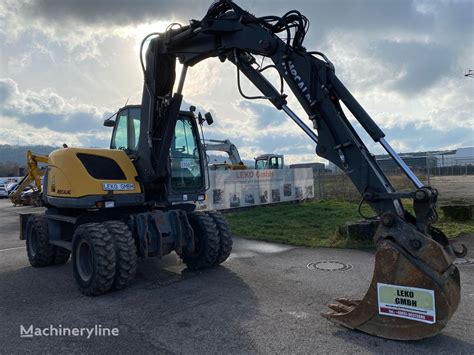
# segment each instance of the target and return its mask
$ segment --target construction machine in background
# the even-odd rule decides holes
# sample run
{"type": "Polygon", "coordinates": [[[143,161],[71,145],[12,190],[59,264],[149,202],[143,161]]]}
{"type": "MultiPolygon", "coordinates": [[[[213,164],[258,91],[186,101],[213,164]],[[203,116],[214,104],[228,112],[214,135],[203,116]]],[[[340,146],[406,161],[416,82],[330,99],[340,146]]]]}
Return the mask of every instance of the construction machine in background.
{"type": "Polygon", "coordinates": [[[48,156],[36,154],[29,150],[27,152],[27,174],[20,181],[18,186],[9,196],[10,200],[15,206],[20,205],[30,205],[38,207],[42,205],[42,178],[45,174],[45,170],[39,167],[39,163],[46,164],[48,163],[48,156]]]}
{"type": "Polygon", "coordinates": [[[133,107],[120,112],[106,125],[114,125],[112,149],[67,148],[54,151],[48,156],[48,170],[44,178],[43,201],[47,209],[44,214],[22,215],[21,239],[26,239],[28,257],[32,266],[39,267],[67,261],[71,251],[74,275],[81,291],[88,296],[126,287],[135,274],[138,257],[159,257],[175,251],[190,269],[202,269],[223,263],[231,253],[232,241],[227,222],[216,212],[196,212],[193,202],[205,199],[205,158],[198,127],[202,120],[192,112],[180,111],[187,71],[196,64],[213,56],[236,66],[239,91],[247,98],[240,88],[241,74],[245,75],[263,94],[257,98],[266,99],[289,116],[317,146],[316,154],[333,163],[346,173],[362,196],[361,204],[366,203],[374,210],[379,226],[375,235],[376,248],[374,276],[366,296],[360,300],[341,298],[329,306],[333,311],[323,316],[343,326],[390,339],[411,340],[432,336],[444,328],[458,307],[461,291],[459,272],[453,262],[464,251],[449,242],[446,236],[435,227],[437,191],[421,182],[390,146],[382,131],[337,77],[332,63],[322,52],[306,50],[303,44],[309,21],[299,12],[293,9],[282,16],[254,16],[231,1],[222,0],[213,3],[204,17],[182,26],[171,25],[165,33],[148,35],[142,43],[142,48],[150,38],[144,61],[141,55],[144,83],[140,120],[133,107]],[[380,143],[415,185],[413,191],[397,192],[384,174],[343,111],[343,103],[375,142],[380,143]],[[274,69],[298,101],[314,129],[310,127],[288,107],[283,85],[278,91],[263,75],[268,68],[274,69]],[[402,199],[413,201],[414,216],[403,206],[402,199]],[[175,87],[177,58],[182,65],[181,77],[175,87]],[[273,63],[261,67],[257,55],[273,63]]]}
{"type": "Polygon", "coordinates": [[[207,154],[210,151],[218,151],[227,153],[231,164],[226,162],[222,163],[209,163],[209,170],[244,170],[248,168],[243,162],[240,157],[237,147],[228,139],[224,140],[209,139],[204,142],[204,149],[207,154]]]}
{"type": "Polygon", "coordinates": [[[283,155],[271,154],[264,154],[257,156],[255,159],[255,169],[259,170],[266,169],[283,169],[284,167],[284,157],[283,155]]]}

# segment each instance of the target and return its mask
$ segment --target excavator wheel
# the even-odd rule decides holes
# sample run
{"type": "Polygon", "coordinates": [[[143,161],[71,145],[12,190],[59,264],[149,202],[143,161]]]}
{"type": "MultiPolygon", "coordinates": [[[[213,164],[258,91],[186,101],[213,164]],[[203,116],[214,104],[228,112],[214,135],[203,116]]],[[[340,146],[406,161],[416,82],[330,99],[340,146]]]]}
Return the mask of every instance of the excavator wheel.
{"type": "Polygon", "coordinates": [[[27,253],[30,264],[34,267],[42,267],[50,265],[54,262],[55,254],[55,247],[49,243],[48,232],[48,227],[47,220],[41,215],[31,215],[28,220],[26,230],[26,245],[27,253]]]}
{"type": "Polygon", "coordinates": [[[222,214],[216,211],[206,212],[212,219],[216,225],[220,242],[220,246],[219,250],[218,257],[215,263],[217,265],[223,263],[229,256],[232,250],[233,243],[232,236],[229,225],[225,219],[222,214]]]}
{"type": "Polygon", "coordinates": [[[107,227],[102,223],[87,223],[79,226],[74,232],[72,250],[72,258],[74,275],[77,282],[82,293],[88,296],[99,295],[105,293],[111,289],[115,280],[116,268],[116,256],[114,240],[107,227]]]}
{"type": "Polygon", "coordinates": [[[182,258],[184,262],[190,270],[199,270],[214,266],[218,259],[220,247],[220,241],[216,224],[210,216],[202,212],[194,212],[187,215],[194,232],[195,244],[193,252],[189,252],[185,249],[183,249],[182,258]]]}
{"type": "Polygon", "coordinates": [[[376,234],[377,247],[373,277],[368,291],[362,300],[355,300],[348,298],[338,298],[336,303],[328,305],[333,311],[321,315],[338,324],[351,329],[355,329],[384,338],[399,340],[416,340],[433,336],[443,329],[456,310],[460,301],[460,285],[459,270],[452,264],[456,257],[449,245],[443,245],[418,232],[411,226],[398,220],[400,226],[391,229],[380,225],[376,234]]]}
{"type": "Polygon", "coordinates": [[[137,250],[133,236],[127,225],[121,221],[116,220],[105,222],[105,225],[112,237],[115,245],[116,261],[116,272],[113,287],[118,290],[126,288],[131,280],[135,277],[137,269],[137,250]]]}

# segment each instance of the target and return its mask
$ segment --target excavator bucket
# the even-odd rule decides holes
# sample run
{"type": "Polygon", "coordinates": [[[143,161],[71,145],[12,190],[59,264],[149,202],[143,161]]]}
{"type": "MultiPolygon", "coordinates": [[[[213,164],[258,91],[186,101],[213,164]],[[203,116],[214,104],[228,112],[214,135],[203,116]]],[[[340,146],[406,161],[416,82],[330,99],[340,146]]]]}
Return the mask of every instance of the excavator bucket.
{"type": "Polygon", "coordinates": [[[375,235],[377,246],[374,273],[369,289],[362,300],[355,300],[348,298],[338,298],[336,303],[328,305],[333,311],[321,315],[338,324],[351,329],[356,329],[369,334],[385,338],[399,340],[416,340],[433,336],[444,328],[456,310],[460,300],[460,283],[459,272],[453,263],[456,257],[451,245],[439,237],[437,241],[417,231],[412,225],[393,215],[388,226],[381,223],[375,235]]]}

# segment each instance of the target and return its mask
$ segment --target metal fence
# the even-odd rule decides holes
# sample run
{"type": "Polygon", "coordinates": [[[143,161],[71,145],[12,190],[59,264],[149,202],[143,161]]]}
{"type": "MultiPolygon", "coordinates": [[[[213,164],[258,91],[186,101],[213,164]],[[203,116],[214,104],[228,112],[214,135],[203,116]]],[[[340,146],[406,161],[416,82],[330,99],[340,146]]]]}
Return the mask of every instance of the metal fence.
{"type": "MultiPolygon", "coordinates": [[[[423,183],[429,186],[433,186],[439,190],[441,204],[454,201],[474,202],[474,174],[461,174],[461,170],[453,169],[454,174],[448,174],[448,171],[440,171],[445,174],[439,174],[439,169],[436,174],[431,170],[419,168],[420,169],[414,169],[416,174],[423,183]]],[[[318,171],[314,171],[314,195],[316,199],[333,199],[347,201],[360,201],[361,197],[360,193],[357,191],[349,177],[341,172],[333,173],[318,171]]],[[[385,171],[389,180],[398,191],[414,191],[414,186],[402,172],[401,170],[385,171]]]]}

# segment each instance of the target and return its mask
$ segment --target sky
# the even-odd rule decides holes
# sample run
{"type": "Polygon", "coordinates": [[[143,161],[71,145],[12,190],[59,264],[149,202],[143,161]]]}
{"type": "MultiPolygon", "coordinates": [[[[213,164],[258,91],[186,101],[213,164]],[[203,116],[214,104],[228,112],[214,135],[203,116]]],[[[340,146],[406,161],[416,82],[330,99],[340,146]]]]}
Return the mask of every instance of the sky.
{"type": "MultiPolygon", "coordinates": [[[[102,125],[103,120],[126,103],[140,103],[143,80],[139,62],[139,45],[146,33],[164,31],[171,22],[187,24],[190,18],[201,19],[210,5],[211,0],[131,0],[0,0],[0,144],[39,144],[93,147],[108,147],[111,129],[102,125]]],[[[311,24],[305,43],[306,49],[324,52],[335,65],[337,75],[385,132],[387,140],[400,152],[447,149],[474,145],[474,79],[463,76],[466,69],[474,69],[474,1],[389,0],[241,0],[236,3],[257,16],[281,15],[292,9],[297,9],[309,19],[311,24]]],[[[184,89],[185,109],[191,103],[204,112],[211,111],[216,124],[205,128],[206,138],[229,139],[236,144],[243,159],[250,159],[262,153],[284,154],[287,163],[320,161],[314,154],[315,144],[283,113],[266,102],[243,99],[237,91],[235,67],[228,63],[221,64],[217,59],[210,59],[190,68],[184,89]]],[[[380,147],[363,134],[363,139],[374,153],[382,152],[380,147]]],[[[304,119],[308,119],[290,95],[289,105],[304,119]]],[[[257,93],[250,83],[243,82],[243,91],[249,94],[257,93]]]]}

